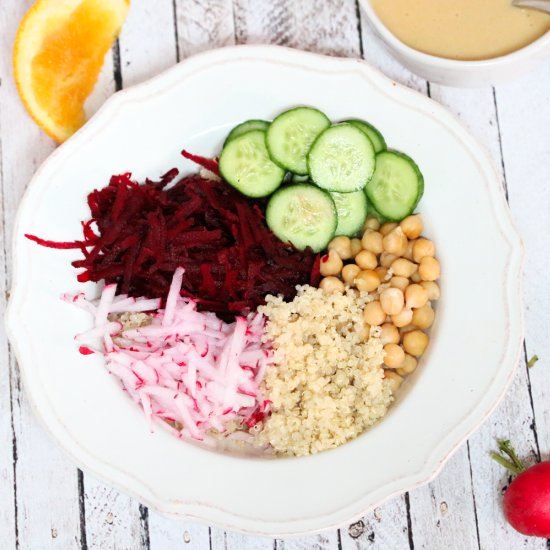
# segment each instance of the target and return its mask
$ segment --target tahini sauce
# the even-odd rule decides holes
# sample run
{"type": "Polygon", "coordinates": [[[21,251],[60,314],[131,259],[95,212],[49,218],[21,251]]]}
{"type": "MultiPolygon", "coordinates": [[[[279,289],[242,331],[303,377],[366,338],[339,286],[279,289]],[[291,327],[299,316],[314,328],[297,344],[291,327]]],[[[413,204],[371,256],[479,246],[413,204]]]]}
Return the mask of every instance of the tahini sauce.
{"type": "Polygon", "coordinates": [[[382,21],[392,33],[412,48],[437,56],[461,60],[476,60],[493,58],[510,53],[529,44],[550,30],[550,15],[535,10],[512,7],[511,0],[371,0],[372,6],[382,21]]]}

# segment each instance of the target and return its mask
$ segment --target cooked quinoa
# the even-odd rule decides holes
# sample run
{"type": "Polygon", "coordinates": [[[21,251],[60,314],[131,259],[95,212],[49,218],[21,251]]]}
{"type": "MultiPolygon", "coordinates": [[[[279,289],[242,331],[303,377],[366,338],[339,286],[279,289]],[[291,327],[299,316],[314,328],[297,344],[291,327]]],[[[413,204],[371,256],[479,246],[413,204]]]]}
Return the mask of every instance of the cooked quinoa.
{"type": "Polygon", "coordinates": [[[305,285],[298,288],[298,293],[292,302],[285,302],[281,297],[267,296],[266,305],[258,309],[268,317],[265,338],[271,341],[275,351],[276,363],[267,371],[263,386],[266,397],[271,401],[272,414],[259,429],[257,440],[260,445],[271,445],[277,454],[301,456],[338,446],[356,437],[384,416],[392,399],[390,384],[383,378],[383,347],[379,338],[379,328],[372,328],[367,335],[362,312],[366,303],[372,300],[367,293],[350,290],[329,294],[320,289],[305,285]]]}

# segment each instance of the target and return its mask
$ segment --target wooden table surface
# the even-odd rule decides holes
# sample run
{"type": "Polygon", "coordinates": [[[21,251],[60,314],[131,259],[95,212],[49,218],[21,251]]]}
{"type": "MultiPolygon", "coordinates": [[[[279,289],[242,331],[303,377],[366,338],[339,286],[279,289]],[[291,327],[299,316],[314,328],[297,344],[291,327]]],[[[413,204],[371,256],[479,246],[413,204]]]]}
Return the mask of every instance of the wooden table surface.
{"type": "MultiPolygon", "coordinates": [[[[405,549],[550,549],[550,541],[520,536],[505,523],[500,508],[500,496],[509,480],[502,468],[488,457],[496,438],[510,438],[523,458],[533,461],[550,454],[550,58],[527,76],[506,85],[468,90],[450,88],[427,82],[404,69],[386,53],[368,27],[356,0],[135,0],[118,43],[109,54],[99,83],[89,103],[92,112],[115,90],[137,84],[196,52],[232,44],[271,43],[340,56],[362,57],[392,78],[437,100],[457,115],[490,154],[498,168],[513,216],[527,246],[524,287],[526,332],[524,351],[515,379],[499,407],[486,423],[457,451],[434,481],[382,504],[357,523],[317,535],[294,539],[276,540],[243,535],[195,523],[169,520],[77,469],[46,434],[30,409],[2,324],[0,336],[0,545],[1,549],[149,549],[153,550],[200,549],[405,549]],[[529,371],[525,361],[536,353],[541,360],[529,371]]],[[[1,308],[5,308],[11,282],[11,243],[13,220],[19,201],[34,171],[56,146],[27,116],[15,91],[11,67],[11,50],[18,23],[32,2],[28,0],[0,0],[0,176],[2,199],[1,253],[1,308]]],[[[476,285],[476,272],[463,273],[476,285]]],[[[464,224],[472,213],[464,212],[464,224]]]]}

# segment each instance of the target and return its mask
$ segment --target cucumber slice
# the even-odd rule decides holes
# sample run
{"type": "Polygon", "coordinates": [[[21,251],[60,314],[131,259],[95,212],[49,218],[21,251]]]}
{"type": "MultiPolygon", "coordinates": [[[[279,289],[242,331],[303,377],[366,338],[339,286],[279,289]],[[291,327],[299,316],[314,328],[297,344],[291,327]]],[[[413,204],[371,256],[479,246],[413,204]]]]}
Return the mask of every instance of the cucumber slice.
{"type": "Polygon", "coordinates": [[[354,125],[343,123],[331,127],[324,131],[313,144],[308,155],[308,163],[309,173],[313,181],[320,187],[326,190],[345,193],[363,189],[372,176],[375,165],[375,156],[373,144],[365,134],[354,125]]]}
{"type": "Polygon", "coordinates": [[[265,132],[260,130],[253,130],[233,139],[225,145],[220,155],[219,164],[220,173],[227,182],[243,194],[253,198],[268,196],[280,186],[286,173],[270,159],[265,142],[265,132]]]}
{"type": "Polygon", "coordinates": [[[355,126],[365,133],[372,143],[376,154],[382,151],[387,149],[387,145],[383,136],[378,129],[369,123],[360,119],[350,119],[344,122],[346,122],[355,126]]]}
{"type": "Polygon", "coordinates": [[[248,120],[238,125],[231,130],[227,136],[225,141],[224,146],[228,143],[233,139],[250,131],[255,130],[261,130],[265,131],[269,128],[270,122],[264,120],[256,119],[251,119],[253,120],[248,120]]]}
{"type": "Polygon", "coordinates": [[[330,126],[330,120],[319,110],[309,107],[299,107],[284,112],[276,117],[271,124],[267,132],[267,146],[272,159],[283,168],[297,174],[304,175],[308,174],[306,156],[313,142],[321,132],[330,126]]]}
{"type": "Polygon", "coordinates": [[[363,190],[350,193],[343,193],[331,192],[330,194],[335,204],[338,217],[338,222],[335,235],[343,235],[351,237],[356,235],[363,227],[367,214],[367,199],[363,190]]]}
{"type": "Polygon", "coordinates": [[[291,179],[292,181],[292,183],[302,183],[309,182],[310,180],[309,174],[305,175],[293,174],[291,179]]]}
{"type": "Polygon", "coordinates": [[[372,204],[368,199],[368,198],[365,190],[365,195],[367,198],[367,216],[376,218],[380,223],[384,223],[388,220],[377,211],[372,204]]]}
{"type": "Polygon", "coordinates": [[[366,188],[367,197],[377,212],[389,221],[399,221],[411,214],[422,197],[424,189],[424,182],[422,174],[414,161],[405,154],[391,150],[382,152],[376,155],[376,168],[372,178],[366,188]]]}
{"type": "Polygon", "coordinates": [[[278,190],[269,200],[266,211],[266,220],[269,227],[282,242],[290,242],[298,251],[310,247],[315,253],[325,249],[334,235],[337,224],[337,214],[334,202],[329,194],[315,186],[307,184],[296,184],[278,190]]]}

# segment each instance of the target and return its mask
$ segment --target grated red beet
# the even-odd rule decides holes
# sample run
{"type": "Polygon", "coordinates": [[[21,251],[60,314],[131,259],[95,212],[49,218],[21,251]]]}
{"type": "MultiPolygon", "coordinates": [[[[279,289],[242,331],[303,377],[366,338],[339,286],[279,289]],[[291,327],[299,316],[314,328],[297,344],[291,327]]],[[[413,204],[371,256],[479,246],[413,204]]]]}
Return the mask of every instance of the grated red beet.
{"type": "MultiPolygon", "coordinates": [[[[43,246],[62,249],[80,248],[84,257],[73,262],[73,266],[85,270],[77,275],[80,282],[103,280],[119,284],[119,292],[137,296],[155,297],[167,295],[175,269],[181,265],[185,269],[181,294],[196,300],[202,309],[213,311],[224,317],[247,313],[263,303],[267,294],[280,294],[289,300],[295,296],[297,284],[319,283],[319,257],[310,250],[299,252],[290,245],[281,242],[267,227],[262,209],[255,203],[242,196],[224,181],[206,179],[196,174],[185,177],[170,187],[166,187],[177,177],[177,170],[171,170],[157,182],[148,180],[141,185],[133,181],[129,173],[112,177],[108,186],[89,194],[88,199],[92,219],[83,224],[83,241],[57,243],[26,234],[29,239],[43,246]]],[[[192,158],[202,165],[205,159],[192,158]]]]}

